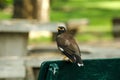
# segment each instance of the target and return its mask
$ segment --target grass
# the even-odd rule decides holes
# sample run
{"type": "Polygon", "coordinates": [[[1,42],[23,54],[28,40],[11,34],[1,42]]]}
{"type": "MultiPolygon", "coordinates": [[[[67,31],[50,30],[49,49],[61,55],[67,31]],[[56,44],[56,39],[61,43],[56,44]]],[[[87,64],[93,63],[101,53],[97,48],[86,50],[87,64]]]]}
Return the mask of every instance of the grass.
{"type": "Polygon", "coordinates": [[[11,13],[3,12],[5,11],[0,11],[0,20],[9,19],[10,19],[12,14],[11,13]]]}
{"type": "Polygon", "coordinates": [[[80,35],[82,34],[78,34],[74,37],[80,42],[92,42],[96,41],[94,42],[99,41],[109,41],[113,40],[112,34],[111,33],[101,34],[96,34],[98,35],[94,34],[96,35],[91,34],[87,33],[89,34],[80,35]]]}
{"type": "Polygon", "coordinates": [[[52,39],[51,37],[45,37],[43,36],[41,37],[29,39],[29,44],[34,44],[34,43],[36,44],[41,43],[45,43],[43,42],[48,43],[50,43],[52,39]]]}

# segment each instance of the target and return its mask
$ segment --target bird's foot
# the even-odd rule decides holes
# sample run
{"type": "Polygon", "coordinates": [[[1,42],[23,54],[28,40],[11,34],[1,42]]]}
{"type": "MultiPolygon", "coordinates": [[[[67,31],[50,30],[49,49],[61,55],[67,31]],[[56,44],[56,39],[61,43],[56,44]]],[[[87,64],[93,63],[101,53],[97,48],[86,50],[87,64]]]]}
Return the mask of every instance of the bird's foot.
{"type": "Polygon", "coordinates": [[[69,58],[65,56],[64,55],[63,60],[68,61],[69,59],[69,58]]]}
{"type": "Polygon", "coordinates": [[[72,60],[71,60],[67,57],[66,56],[62,59],[69,62],[72,62],[72,60]]]}

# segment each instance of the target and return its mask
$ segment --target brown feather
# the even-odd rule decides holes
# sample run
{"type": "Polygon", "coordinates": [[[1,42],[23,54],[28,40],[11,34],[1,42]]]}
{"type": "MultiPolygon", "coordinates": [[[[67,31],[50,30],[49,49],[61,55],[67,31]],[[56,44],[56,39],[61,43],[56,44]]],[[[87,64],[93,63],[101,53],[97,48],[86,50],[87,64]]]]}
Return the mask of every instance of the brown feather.
{"type": "MultiPolygon", "coordinates": [[[[60,34],[58,30],[58,34],[56,38],[58,49],[65,55],[70,59],[72,60],[72,62],[76,63],[83,64],[81,58],[80,50],[75,40],[72,35],[68,32],[64,31],[61,31],[60,34]]],[[[61,30],[63,30],[62,28],[61,30]]]]}

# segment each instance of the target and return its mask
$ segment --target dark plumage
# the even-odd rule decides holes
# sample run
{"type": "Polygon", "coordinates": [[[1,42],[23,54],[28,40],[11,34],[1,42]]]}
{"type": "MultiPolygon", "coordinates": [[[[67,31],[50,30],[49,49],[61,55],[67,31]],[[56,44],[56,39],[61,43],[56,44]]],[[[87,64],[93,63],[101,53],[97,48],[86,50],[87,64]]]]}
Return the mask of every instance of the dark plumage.
{"type": "Polygon", "coordinates": [[[56,39],[57,45],[59,50],[65,55],[74,63],[75,63],[79,66],[83,66],[83,61],[82,63],[81,57],[80,50],[75,40],[71,34],[67,31],[66,30],[64,27],[60,26],[58,28],[58,33],[56,39]]]}

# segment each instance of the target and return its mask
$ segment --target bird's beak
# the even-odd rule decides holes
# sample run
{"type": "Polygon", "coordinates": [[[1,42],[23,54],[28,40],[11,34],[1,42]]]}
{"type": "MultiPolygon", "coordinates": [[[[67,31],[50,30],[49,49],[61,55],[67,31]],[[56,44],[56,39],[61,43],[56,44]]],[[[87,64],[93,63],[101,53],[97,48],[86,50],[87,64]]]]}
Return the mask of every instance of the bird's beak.
{"type": "Polygon", "coordinates": [[[57,30],[61,30],[58,26],[57,30]]]}

